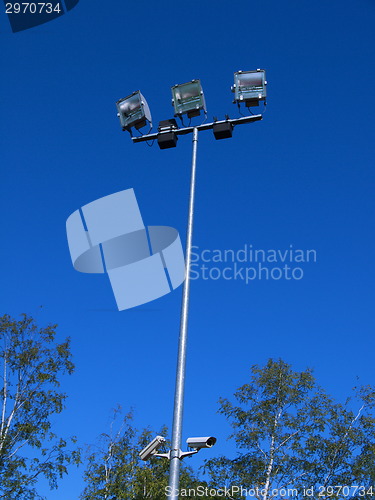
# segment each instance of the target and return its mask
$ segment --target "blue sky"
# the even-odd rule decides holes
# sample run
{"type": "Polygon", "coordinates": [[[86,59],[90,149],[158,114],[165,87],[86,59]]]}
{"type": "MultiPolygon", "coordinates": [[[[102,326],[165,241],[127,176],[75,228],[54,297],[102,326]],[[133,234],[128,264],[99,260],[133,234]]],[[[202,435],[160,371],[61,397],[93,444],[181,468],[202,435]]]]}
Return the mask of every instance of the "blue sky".
{"type": "MultiPolygon", "coordinates": [[[[234,454],[233,446],[225,440],[230,430],[224,418],[216,413],[219,396],[230,397],[237,387],[247,382],[251,364],[263,364],[271,357],[281,357],[297,370],[313,367],[319,383],[338,399],[346,397],[358,375],[363,383],[373,383],[374,321],[373,309],[374,293],[374,157],[375,3],[371,0],[339,0],[308,2],[304,0],[229,3],[222,0],[184,3],[81,0],[69,13],[45,25],[13,34],[4,13],[0,18],[1,124],[2,313],[35,315],[40,323],[58,322],[60,339],[71,335],[76,373],[63,381],[68,396],[67,409],[55,422],[60,433],[77,435],[81,444],[92,443],[101,432],[107,431],[112,408],[121,403],[125,411],[133,406],[137,425],[158,428],[164,423],[171,427],[181,290],[134,309],[118,312],[107,277],[77,273],[71,264],[65,233],[65,219],[80,206],[123,189],[134,188],[145,224],[174,226],[185,240],[190,169],[191,137],[181,137],[176,148],[163,151],[131,142],[127,133],[122,133],[116,116],[115,101],[140,88],[150,106],[155,122],[172,117],[170,86],[200,77],[205,93],[209,119],[239,116],[230,91],[234,70],[267,69],[268,103],[264,121],[236,128],[232,139],[216,141],[208,130],[199,136],[194,245],[203,249],[240,249],[249,244],[258,249],[315,249],[317,261],[303,264],[303,279],[297,280],[193,280],[191,290],[184,435],[215,435],[218,439],[217,446],[188,461],[193,466],[218,453],[234,454]]],[[[77,498],[83,487],[83,468],[71,472],[57,491],[46,493],[50,500],[77,498]]]]}

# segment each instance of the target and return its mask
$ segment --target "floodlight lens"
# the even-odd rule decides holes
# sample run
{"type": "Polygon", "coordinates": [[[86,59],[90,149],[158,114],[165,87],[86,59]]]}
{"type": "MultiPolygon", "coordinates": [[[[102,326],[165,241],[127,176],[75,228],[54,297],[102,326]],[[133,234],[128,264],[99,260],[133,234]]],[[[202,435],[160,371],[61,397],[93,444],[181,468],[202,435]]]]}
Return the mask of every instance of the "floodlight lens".
{"type": "Polygon", "coordinates": [[[139,94],[136,94],[119,103],[119,107],[121,111],[125,116],[129,116],[132,114],[141,107],[141,104],[139,94]]]}
{"type": "Polygon", "coordinates": [[[201,84],[199,80],[194,80],[187,83],[174,86],[171,90],[172,90],[173,103],[175,111],[175,116],[184,114],[185,113],[192,116],[195,114],[199,114],[199,110],[203,109],[206,113],[205,100],[201,84]]]}
{"type": "Polygon", "coordinates": [[[255,71],[249,71],[245,72],[239,71],[234,74],[234,85],[233,90],[235,94],[235,98],[234,102],[245,102],[247,106],[251,106],[258,105],[259,101],[266,99],[266,89],[265,70],[257,70],[255,71]]]}
{"type": "Polygon", "coordinates": [[[191,82],[191,83],[184,84],[180,86],[176,89],[176,97],[183,100],[187,99],[198,98],[200,97],[201,88],[200,84],[199,84],[195,82],[191,82]]]}
{"type": "Polygon", "coordinates": [[[262,91],[263,89],[263,75],[257,72],[258,73],[248,73],[240,74],[238,80],[238,84],[241,90],[258,90],[262,91]]]}
{"type": "Polygon", "coordinates": [[[150,111],[146,101],[139,90],[130,95],[116,102],[116,104],[121,125],[124,130],[130,130],[131,127],[141,128],[145,125],[147,120],[151,124],[152,120],[150,111]]]}

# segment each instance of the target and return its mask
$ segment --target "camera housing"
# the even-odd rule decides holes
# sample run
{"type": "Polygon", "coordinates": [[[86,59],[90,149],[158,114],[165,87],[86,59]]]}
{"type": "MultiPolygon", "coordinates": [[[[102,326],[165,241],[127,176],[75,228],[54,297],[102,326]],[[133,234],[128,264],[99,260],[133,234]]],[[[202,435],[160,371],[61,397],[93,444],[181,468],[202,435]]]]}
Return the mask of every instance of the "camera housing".
{"type": "Polygon", "coordinates": [[[194,449],[199,450],[203,448],[210,448],[215,444],[217,440],[216,438],[212,436],[207,436],[209,437],[192,437],[187,439],[187,444],[189,448],[193,448],[194,449]]]}
{"type": "Polygon", "coordinates": [[[157,453],[157,452],[162,445],[166,442],[166,439],[162,436],[156,436],[139,454],[140,458],[143,460],[147,460],[157,453]]]}

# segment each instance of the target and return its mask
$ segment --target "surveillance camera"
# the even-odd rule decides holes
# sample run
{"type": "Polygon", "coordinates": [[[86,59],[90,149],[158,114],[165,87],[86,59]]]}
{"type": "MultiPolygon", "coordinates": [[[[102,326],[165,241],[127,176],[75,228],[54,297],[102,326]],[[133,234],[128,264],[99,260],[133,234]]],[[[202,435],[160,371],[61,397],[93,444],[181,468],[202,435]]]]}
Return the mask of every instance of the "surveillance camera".
{"type": "Polygon", "coordinates": [[[188,438],[186,442],[190,448],[193,448],[198,450],[202,448],[211,448],[216,442],[216,438],[211,436],[209,437],[194,437],[188,438]]]}
{"type": "Polygon", "coordinates": [[[165,442],[166,441],[164,437],[160,436],[156,436],[139,454],[140,458],[143,460],[147,460],[153,456],[157,451],[165,442]]]}

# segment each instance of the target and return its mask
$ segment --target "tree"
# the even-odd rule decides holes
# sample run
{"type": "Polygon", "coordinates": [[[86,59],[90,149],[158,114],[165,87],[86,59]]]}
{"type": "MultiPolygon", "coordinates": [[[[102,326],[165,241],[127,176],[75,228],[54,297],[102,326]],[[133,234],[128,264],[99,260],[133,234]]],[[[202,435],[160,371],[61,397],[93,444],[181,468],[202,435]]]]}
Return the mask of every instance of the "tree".
{"type": "Polygon", "coordinates": [[[234,429],[230,437],[234,439],[239,450],[238,456],[233,459],[221,457],[208,460],[205,464],[205,470],[209,473],[212,483],[226,485],[234,493],[232,498],[242,498],[236,488],[240,485],[259,500],[290,498],[373,498],[375,494],[375,392],[373,387],[354,388],[353,395],[342,404],[336,402],[317,386],[311,370],[296,373],[284,361],[270,359],[264,367],[252,366],[250,383],[239,388],[235,394],[236,405],[225,399],[220,400],[220,412],[228,419],[234,429]]]}
{"type": "Polygon", "coordinates": [[[37,493],[36,484],[40,477],[47,478],[51,488],[57,487],[57,480],[67,473],[67,464],[80,462],[79,450],[68,450],[67,441],[59,437],[52,432],[51,416],[63,411],[66,395],[59,390],[61,375],[65,373],[72,374],[74,367],[71,358],[69,339],[60,344],[55,343],[56,325],[50,325],[40,329],[33,318],[24,314],[19,321],[7,315],[0,317],[0,484],[0,499],[33,500],[43,498],[37,493]]]}
{"type": "MultiPolygon", "coordinates": [[[[93,452],[91,446],[88,458],[88,465],[84,475],[87,485],[80,497],[81,500],[139,500],[149,498],[156,500],[165,500],[168,483],[169,461],[163,458],[154,458],[146,462],[141,461],[138,453],[152,440],[155,434],[147,428],[139,432],[132,424],[133,417],[132,413],[127,414],[116,428],[116,420],[121,412],[117,408],[109,433],[103,433],[93,452]]],[[[202,494],[207,484],[199,481],[191,468],[183,464],[181,468],[180,489],[184,489],[184,498],[196,498],[187,494],[189,489],[197,491],[200,485],[202,494]]],[[[167,435],[167,428],[163,427],[158,434],[163,436],[167,435]]],[[[206,500],[212,498],[203,494],[199,497],[206,500]]],[[[166,441],[166,449],[170,442],[166,441]]]]}

